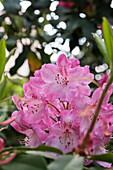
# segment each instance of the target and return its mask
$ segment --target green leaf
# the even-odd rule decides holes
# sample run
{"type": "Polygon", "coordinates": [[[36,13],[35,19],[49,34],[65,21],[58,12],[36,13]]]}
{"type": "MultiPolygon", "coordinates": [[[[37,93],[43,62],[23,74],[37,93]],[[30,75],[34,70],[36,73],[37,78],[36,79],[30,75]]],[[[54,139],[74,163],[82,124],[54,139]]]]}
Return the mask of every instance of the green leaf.
{"type": "Polygon", "coordinates": [[[39,151],[28,151],[24,153],[30,153],[40,155],[46,158],[52,159],[56,159],[57,157],[47,152],[39,151]]]}
{"type": "Polygon", "coordinates": [[[100,37],[96,34],[92,33],[93,36],[100,51],[104,57],[105,61],[110,65],[110,60],[108,56],[105,44],[100,37]]]}
{"type": "Polygon", "coordinates": [[[10,152],[15,150],[20,151],[26,152],[27,151],[43,151],[55,153],[60,154],[62,154],[62,151],[56,148],[48,146],[43,145],[39,145],[37,148],[25,147],[26,146],[18,147],[9,147],[4,149],[1,153],[5,151],[10,151],[10,152]]]}
{"type": "Polygon", "coordinates": [[[6,113],[3,113],[0,117],[0,123],[4,121],[6,117],[6,113]]]}
{"type": "Polygon", "coordinates": [[[2,74],[3,74],[6,61],[6,57],[5,50],[6,46],[5,39],[2,39],[0,42],[0,79],[1,81],[2,74]]]}
{"type": "Polygon", "coordinates": [[[3,0],[0,0],[0,1],[3,5],[3,0]]]}
{"type": "Polygon", "coordinates": [[[79,157],[71,155],[64,155],[62,156],[61,156],[54,161],[48,165],[48,169],[51,170],[82,170],[83,168],[83,157],[79,157]]]}
{"type": "Polygon", "coordinates": [[[103,34],[106,48],[109,59],[113,62],[113,35],[111,27],[109,23],[105,17],[104,16],[102,26],[103,30],[103,34]]]}
{"type": "Polygon", "coordinates": [[[92,157],[88,159],[101,161],[112,163],[113,163],[113,153],[106,153],[108,154],[95,155],[91,156],[92,157]]]}
{"type": "Polygon", "coordinates": [[[0,166],[5,170],[16,170],[14,169],[19,170],[47,170],[47,165],[45,164],[47,164],[45,160],[42,156],[38,155],[28,154],[21,154],[17,156],[16,157],[16,158],[9,163],[5,165],[0,166]]]}
{"type": "Polygon", "coordinates": [[[9,60],[11,56],[15,54],[16,48],[14,48],[14,50],[13,48],[6,59],[6,62],[8,62],[8,60],[9,60]]]}
{"type": "Polygon", "coordinates": [[[0,100],[3,99],[6,93],[7,85],[7,77],[4,77],[4,78],[0,84],[0,100]]]}
{"type": "Polygon", "coordinates": [[[39,145],[37,149],[41,151],[46,151],[55,153],[59,154],[62,154],[62,151],[57,148],[52,147],[44,145],[39,145]]]}

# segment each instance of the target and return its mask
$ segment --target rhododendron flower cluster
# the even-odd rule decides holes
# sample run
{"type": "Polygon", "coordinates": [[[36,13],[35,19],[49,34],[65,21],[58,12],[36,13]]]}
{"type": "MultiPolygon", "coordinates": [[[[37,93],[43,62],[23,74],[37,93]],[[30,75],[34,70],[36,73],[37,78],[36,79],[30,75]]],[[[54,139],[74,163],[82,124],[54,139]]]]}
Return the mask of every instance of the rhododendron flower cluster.
{"type": "MultiPolygon", "coordinates": [[[[94,76],[89,70],[89,66],[81,67],[78,59],[74,58],[68,60],[65,55],[61,54],[57,60],[56,64],[44,64],[41,69],[35,72],[34,77],[31,77],[29,82],[24,84],[24,97],[22,98],[18,97],[16,94],[13,96],[13,100],[19,110],[12,113],[12,117],[16,117],[15,121],[10,124],[19,132],[26,135],[24,142],[26,146],[36,147],[41,144],[47,145],[61,149],[64,154],[71,151],[74,149],[80,148],[81,143],[85,137],[94,115],[96,107],[98,103],[105,84],[101,87],[97,88],[91,96],[91,89],[89,85],[93,80],[94,76]]],[[[85,154],[90,155],[105,153],[107,152],[105,146],[109,140],[112,135],[113,131],[113,107],[109,100],[113,88],[111,86],[108,90],[101,108],[99,115],[89,140],[85,148],[85,154]]],[[[110,163],[98,162],[101,165],[105,167],[110,167],[110,163]]],[[[85,160],[85,165],[86,165],[92,162],[89,160],[85,160]]]]}

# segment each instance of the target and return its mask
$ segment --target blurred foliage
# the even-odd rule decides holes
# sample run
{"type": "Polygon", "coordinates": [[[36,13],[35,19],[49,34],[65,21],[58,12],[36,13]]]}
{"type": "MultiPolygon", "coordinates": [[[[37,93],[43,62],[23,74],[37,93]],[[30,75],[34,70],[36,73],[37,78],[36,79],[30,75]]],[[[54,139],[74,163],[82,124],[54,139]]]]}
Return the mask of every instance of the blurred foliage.
{"type": "MultiPolygon", "coordinates": [[[[106,16],[112,25],[113,21],[113,10],[110,6],[112,0],[105,0],[101,1],[97,0],[70,0],[74,4],[69,8],[65,6],[60,6],[60,1],[44,0],[28,0],[29,6],[25,11],[23,11],[21,3],[26,2],[25,0],[4,0],[0,2],[2,2],[4,9],[0,13],[0,38],[6,38],[6,46],[9,54],[6,60],[6,55],[3,50],[5,47],[5,40],[3,39],[0,44],[1,52],[4,56],[1,61],[0,74],[2,77],[0,84],[0,100],[16,94],[22,97],[23,95],[23,89],[22,85],[29,79],[13,79],[9,78],[6,73],[2,76],[4,69],[5,63],[8,63],[9,59],[14,56],[16,50],[19,42],[22,46],[22,51],[18,55],[15,61],[15,65],[10,69],[10,75],[15,75],[27,58],[30,70],[29,76],[33,75],[34,71],[41,68],[42,64],[51,62],[50,58],[53,53],[56,53],[61,50],[67,39],[69,40],[69,52],[67,49],[63,49],[69,58],[73,53],[73,49],[77,46],[81,49],[80,54],[74,56],[81,60],[81,65],[85,65],[87,64],[91,66],[91,71],[95,74],[95,66],[101,65],[105,62],[101,55],[99,50],[95,42],[91,33],[97,31],[101,32],[101,27],[102,17],[106,16]],[[45,48],[49,43],[53,51],[50,54],[48,51],[49,49],[45,51],[45,48]],[[46,31],[45,27],[51,25],[51,31],[46,31]],[[58,39],[62,39],[61,40],[58,45],[58,39]],[[56,41],[57,45],[54,44],[56,41]],[[62,23],[64,26],[63,28],[62,23]]],[[[1,131],[1,136],[3,135],[5,139],[7,135],[9,139],[5,141],[7,146],[19,144],[17,139],[21,139],[21,136],[10,127],[6,130],[4,130],[5,136],[1,131]]],[[[11,114],[16,108],[11,99],[10,99],[0,103],[0,115],[7,112],[7,117],[11,115],[11,114]]],[[[70,2],[65,0],[64,2],[70,2]]]]}
{"type": "Polygon", "coordinates": [[[69,42],[69,47],[70,51],[66,51],[66,49],[64,49],[68,56],[72,53],[73,49],[77,46],[80,48],[81,52],[79,55],[74,54],[74,56],[80,58],[82,66],[86,64],[91,65],[92,70],[95,74],[95,66],[98,65],[103,64],[104,62],[91,34],[92,32],[96,32],[98,28],[100,28],[100,31],[97,32],[100,34],[101,29],[101,21],[103,16],[107,17],[111,24],[113,24],[113,10],[110,6],[111,4],[111,0],[102,0],[104,1],[96,0],[64,0],[64,2],[71,2],[74,4],[70,8],[64,5],[65,6],[56,5],[55,9],[55,4],[59,1],[49,0],[31,0],[27,1],[23,0],[3,0],[3,4],[4,8],[0,13],[0,28],[4,28],[0,32],[0,38],[6,37],[6,42],[7,48],[9,51],[16,47],[18,42],[22,43],[23,50],[16,60],[15,66],[10,69],[10,74],[13,75],[18,72],[17,71],[22,65],[27,58],[30,69],[30,76],[35,70],[40,68],[42,64],[50,62],[50,57],[52,53],[56,53],[62,49],[61,46],[65,44],[67,38],[69,42]],[[22,11],[22,5],[23,1],[28,2],[29,6],[26,10],[22,11]],[[48,43],[52,49],[52,52],[44,51],[48,43]],[[51,29],[48,33],[44,28],[49,25],[51,25],[51,29]],[[53,44],[60,38],[62,38],[58,46],[53,44]],[[36,42],[35,50],[31,48],[36,42]]]}

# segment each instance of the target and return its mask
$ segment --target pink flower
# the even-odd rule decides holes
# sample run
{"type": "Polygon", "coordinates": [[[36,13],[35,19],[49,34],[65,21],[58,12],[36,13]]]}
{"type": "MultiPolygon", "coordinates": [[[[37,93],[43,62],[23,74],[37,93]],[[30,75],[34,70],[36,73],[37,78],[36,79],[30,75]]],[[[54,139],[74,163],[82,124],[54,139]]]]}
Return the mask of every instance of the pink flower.
{"type": "Polygon", "coordinates": [[[58,59],[56,65],[54,64],[44,64],[41,69],[40,72],[42,79],[45,83],[43,86],[44,92],[50,98],[56,97],[61,99],[62,100],[69,100],[72,94],[79,94],[90,95],[91,91],[88,85],[91,81],[84,77],[87,77],[91,79],[93,79],[94,75],[89,72],[89,66],[81,67],[80,66],[77,59],[69,60],[67,60],[66,56],[63,54],[61,54],[58,59]],[[72,63],[73,60],[73,65],[72,63]]]}
{"type": "MultiPolygon", "coordinates": [[[[103,103],[101,107],[101,109],[97,120],[93,130],[91,134],[92,139],[92,143],[89,151],[89,148],[86,148],[86,152],[89,152],[90,155],[98,154],[102,153],[106,153],[107,151],[105,148],[105,146],[110,139],[113,133],[113,128],[111,128],[113,121],[113,116],[110,115],[113,115],[113,105],[112,105],[109,103],[108,103],[110,95],[112,94],[112,87],[110,87],[107,93],[103,103]],[[100,153],[97,151],[101,151],[100,153]]],[[[93,93],[92,98],[89,105],[87,105],[87,107],[78,114],[79,117],[80,115],[82,119],[81,122],[80,129],[81,135],[85,137],[85,136],[93,118],[96,108],[98,102],[100,98],[102,92],[102,88],[99,88],[93,93]]],[[[105,167],[109,167],[112,165],[105,163],[99,162],[97,163],[105,167]]],[[[91,161],[86,161],[85,164],[89,164],[90,162],[91,161]]]]}
{"type": "Polygon", "coordinates": [[[103,74],[102,73],[101,78],[98,82],[101,86],[105,83],[106,83],[109,77],[109,73],[107,72],[103,74]]]}
{"type": "Polygon", "coordinates": [[[78,145],[78,141],[80,137],[79,134],[79,128],[80,127],[76,126],[75,122],[76,116],[68,110],[61,112],[61,118],[60,116],[61,121],[59,121],[53,125],[50,129],[50,131],[46,141],[46,145],[53,146],[51,147],[56,147],[62,150],[64,154],[65,153],[68,152],[72,150],[72,148],[76,147],[78,145]]]}
{"type": "Polygon", "coordinates": [[[68,8],[70,8],[75,5],[74,4],[73,2],[69,2],[59,1],[58,6],[62,6],[68,8]]]}

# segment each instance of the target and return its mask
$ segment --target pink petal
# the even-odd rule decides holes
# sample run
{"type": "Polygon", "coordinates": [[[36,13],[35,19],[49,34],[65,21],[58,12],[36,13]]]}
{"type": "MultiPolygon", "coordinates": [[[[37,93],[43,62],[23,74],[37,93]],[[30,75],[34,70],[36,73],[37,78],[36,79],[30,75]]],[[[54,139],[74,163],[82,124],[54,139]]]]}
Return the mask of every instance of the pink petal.
{"type": "Polygon", "coordinates": [[[0,138],[0,153],[4,148],[4,142],[3,138],[0,138]]]}
{"type": "Polygon", "coordinates": [[[42,67],[41,71],[41,75],[44,82],[47,83],[55,83],[56,81],[55,80],[55,76],[58,72],[59,74],[58,67],[54,64],[44,64],[42,67]]]}

